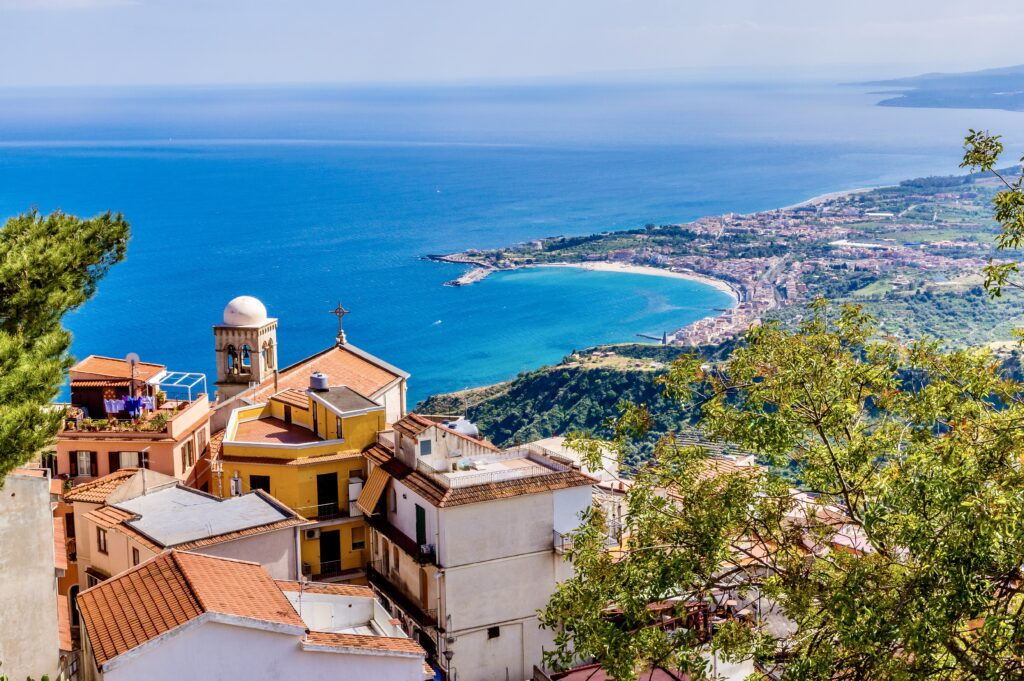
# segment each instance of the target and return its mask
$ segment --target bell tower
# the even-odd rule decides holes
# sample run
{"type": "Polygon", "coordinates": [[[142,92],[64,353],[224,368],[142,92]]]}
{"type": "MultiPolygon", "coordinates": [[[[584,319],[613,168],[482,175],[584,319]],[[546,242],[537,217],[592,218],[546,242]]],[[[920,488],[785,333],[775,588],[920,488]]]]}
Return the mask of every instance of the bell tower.
{"type": "Polygon", "coordinates": [[[268,317],[266,308],[259,299],[249,296],[239,296],[230,301],[223,311],[223,323],[213,327],[215,343],[217,374],[216,384],[220,400],[228,399],[244,391],[252,384],[261,382],[272,375],[277,366],[277,354],[276,339],[277,319],[268,317]]]}

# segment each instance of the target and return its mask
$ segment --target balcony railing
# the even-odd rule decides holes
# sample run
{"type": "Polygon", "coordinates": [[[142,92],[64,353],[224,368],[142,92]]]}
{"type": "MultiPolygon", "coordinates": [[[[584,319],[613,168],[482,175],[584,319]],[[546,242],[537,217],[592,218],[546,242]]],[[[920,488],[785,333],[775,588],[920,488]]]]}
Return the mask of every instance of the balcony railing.
{"type": "Polygon", "coordinates": [[[350,513],[336,503],[322,504],[298,507],[293,509],[305,518],[319,520],[326,520],[350,517],[350,513]]]}
{"type": "Polygon", "coordinates": [[[401,549],[405,553],[410,556],[419,564],[430,564],[437,565],[436,550],[434,544],[427,544],[419,545],[380,515],[366,517],[368,525],[401,549]]]}
{"type": "Polygon", "coordinates": [[[416,470],[430,477],[441,486],[448,489],[455,489],[497,482],[521,479],[567,471],[570,467],[532,452],[527,452],[524,457],[523,452],[506,452],[502,453],[489,453],[478,458],[486,462],[491,462],[527,459],[537,465],[528,467],[512,468],[475,472],[438,470],[421,459],[416,459],[416,470]]]}
{"type": "Polygon", "coordinates": [[[373,561],[367,565],[366,572],[370,585],[377,590],[397,607],[414,620],[422,627],[436,627],[438,623],[437,609],[425,608],[419,603],[419,599],[409,594],[397,583],[391,580],[391,576],[384,571],[382,561],[373,561]]]}
{"type": "Polygon", "coordinates": [[[302,562],[302,574],[315,580],[324,580],[342,577],[351,577],[360,576],[364,571],[359,568],[344,569],[341,560],[334,561],[314,562],[315,563],[302,562]]]}

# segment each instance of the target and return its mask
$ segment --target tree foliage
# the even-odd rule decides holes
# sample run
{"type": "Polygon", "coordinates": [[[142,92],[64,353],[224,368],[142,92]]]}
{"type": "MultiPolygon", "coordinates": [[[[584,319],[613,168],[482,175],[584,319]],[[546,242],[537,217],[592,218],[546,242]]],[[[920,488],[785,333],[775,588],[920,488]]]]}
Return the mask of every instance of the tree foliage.
{"type": "MultiPolygon", "coordinates": [[[[692,632],[666,634],[650,604],[670,599],[699,604],[724,594],[756,605],[752,622],[725,624],[710,645],[725,657],[777,664],[784,679],[1024,679],[1024,384],[1002,373],[994,356],[986,349],[945,351],[928,339],[905,345],[878,335],[873,319],[852,305],[835,310],[819,299],[795,330],[771,322],[750,331],[725,364],[715,368],[692,356],[678,360],[660,382],[684,413],[695,415],[708,438],[736,443],[776,467],[723,468],[703,451],[664,437],[626,495],[626,534],[620,549],[609,550],[600,511],[591,511],[574,539],[575,576],[561,585],[541,617],[557,634],[548,662],[559,667],[593,656],[617,680],[633,679],[652,666],[677,668],[699,678],[708,675],[707,646],[692,632]],[[787,461],[796,469],[802,488],[795,489],[775,471],[787,461]]],[[[602,452],[623,452],[652,420],[643,406],[627,406],[614,422],[614,437],[602,442],[580,439],[576,444],[595,466],[602,452]]],[[[1004,227],[1000,247],[1014,247],[1024,239],[1024,209],[1020,181],[1009,181],[996,200],[996,217],[1004,227]]],[[[991,172],[1002,149],[997,138],[973,131],[966,141],[965,165],[991,172]]],[[[987,272],[991,292],[1014,283],[1015,268],[992,262],[987,272]]]]}
{"type": "Polygon", "coordinates": [[[0,481],[13,468],[23,463],[52,441],[63,415],[52,404],[72,362],[69,352],[71,334],[61,326],[64,315],[82,305],[95,293],[97,284],[110,268],[124,257],[129,235],[129,225],[120,214],[105,213],[88,220],[59,212],[45,216],[33,211],[8,220],[0,231],[0,481]]]}

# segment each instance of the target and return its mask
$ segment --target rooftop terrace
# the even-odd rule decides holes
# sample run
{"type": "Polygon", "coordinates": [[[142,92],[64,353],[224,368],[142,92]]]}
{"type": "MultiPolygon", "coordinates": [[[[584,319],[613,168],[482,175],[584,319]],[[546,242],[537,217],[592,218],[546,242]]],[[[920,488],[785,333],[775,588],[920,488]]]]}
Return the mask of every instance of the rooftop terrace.
{"type": "Polygon", "coordinates": [[[254,442],[270,444],[304,444],[317,442],[321,439],[307,428],[294,424],[289,424],[275,417],[266,417],[238,422],[232,440],[240,442],[254,442]]]}
{"type": "Polygon", "coordinates": [[[570,470],[569,466],[526,450],[511,450],[504,452],[468,457],[456,460],[452,459],[450,465],[455,465],[455,470],[439,470],[421,459],[417,461],[417,471],[428,475],[445,488],[452,489],[547,475],[570,470]]]}

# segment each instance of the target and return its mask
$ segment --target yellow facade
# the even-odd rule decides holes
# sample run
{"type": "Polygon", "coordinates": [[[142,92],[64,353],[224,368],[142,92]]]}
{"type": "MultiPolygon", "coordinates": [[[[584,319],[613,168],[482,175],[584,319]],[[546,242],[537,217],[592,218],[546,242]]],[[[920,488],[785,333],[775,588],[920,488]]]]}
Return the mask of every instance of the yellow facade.
{"type": "MultiPolygon", "coordinates": [[[[384,409],[342,416],[309,398],[306,409],[272,400],[268,404],[242,408],[235,411],[222,445],[220,475],[215,477],[212,491],[222,497],[231,495],[231,479],[238,477],[242,494],[256,487],[267,489],[271,495],[301,515],[318,522],[302,533],[300,550],[303,563],[308,564],[313,575],[331,575],[364,569],[370,553],[367,548],[369,531],[355,506],[355,498],[349,498],[350,479],[366,480],[367,463],[361,452],[376,442],[378,432],[386,427],[384,409]],[[292,444],[243,441],[238,436],[239,425],[249,421],[262,420],[268,424],[284,424],[286,407],[291,428],[298,426],[311,431],[307,442],[292,444]],[[315,410],[316,438],[311,437],[315,410]],[[337,478],[331,491],[331,474],[337,478]],[[324,495],[332,500],[329,504],[324,504],[324,495]]],[[[366,581],[357,577],[353,581],[366,581]]]]}

